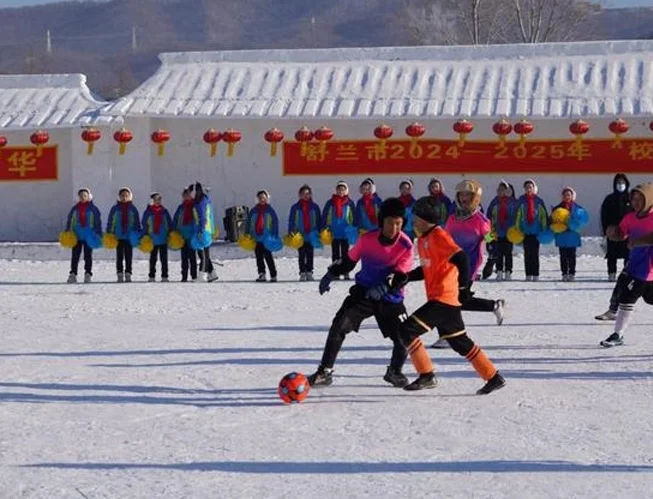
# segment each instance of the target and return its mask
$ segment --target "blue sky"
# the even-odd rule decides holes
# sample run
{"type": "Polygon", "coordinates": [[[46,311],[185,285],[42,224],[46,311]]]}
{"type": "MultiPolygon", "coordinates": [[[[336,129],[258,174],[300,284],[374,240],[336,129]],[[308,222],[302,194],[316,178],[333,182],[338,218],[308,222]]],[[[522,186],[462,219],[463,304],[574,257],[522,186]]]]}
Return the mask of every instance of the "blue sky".
{"type": "MultiPolygon", "coordinates": [[[[607,7],[623,7],[646,6],[653,7],[653,0],[606,0],[607,7]]],[[[0,0],[0,7],[14,7],[49,3],[53,3],[61,0],[0,0]]]]}

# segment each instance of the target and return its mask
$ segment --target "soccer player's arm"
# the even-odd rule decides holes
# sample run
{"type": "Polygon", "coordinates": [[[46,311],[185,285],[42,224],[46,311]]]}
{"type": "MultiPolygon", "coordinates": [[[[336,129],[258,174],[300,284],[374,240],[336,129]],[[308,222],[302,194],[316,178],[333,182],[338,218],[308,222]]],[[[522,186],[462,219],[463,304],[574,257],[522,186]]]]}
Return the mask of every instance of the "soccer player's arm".
{"type": "Polygon", "coordinates": [[[458,271],[458,284],[460,289],[468,288],[471,281],[470,276],[470,271],[469,258],[462,249],[456,252],[449,258],[449,262],[457,267],[458,271]]]}
{"type": "Polygon", "coordinates": [[[362,253],[363,238],[360,238],[356,243],[342,259],[335,262],[329,266],[328,271],[331,274],[337,276],[350,273],[356,266],[357,262],[361,259],[362,253]]]}

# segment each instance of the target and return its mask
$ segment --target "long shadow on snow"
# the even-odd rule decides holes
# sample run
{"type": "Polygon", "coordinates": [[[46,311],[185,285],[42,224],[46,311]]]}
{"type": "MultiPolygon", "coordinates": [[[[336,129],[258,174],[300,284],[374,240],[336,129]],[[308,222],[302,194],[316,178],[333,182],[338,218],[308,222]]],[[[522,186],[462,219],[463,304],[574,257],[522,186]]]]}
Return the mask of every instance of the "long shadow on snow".
{"type": "Polygon", "coordinates": [[[50,462],[20,465],[24,468],[47,468],[97,470],[159,470],[216,472],[258,474],[346,474],[407,473],[463,473],[476,472],[499,473],[546,473],[557,472],[561,473],[580,472],[612,473],[616,472],[639,473],[653,471],[653,465],[641,464],[586,464],[560,460],[525,461],[509,460],[479,460],[474,461],[412,462],[274,462],[243,461],[172,463],[76,463],[50,462]]]}

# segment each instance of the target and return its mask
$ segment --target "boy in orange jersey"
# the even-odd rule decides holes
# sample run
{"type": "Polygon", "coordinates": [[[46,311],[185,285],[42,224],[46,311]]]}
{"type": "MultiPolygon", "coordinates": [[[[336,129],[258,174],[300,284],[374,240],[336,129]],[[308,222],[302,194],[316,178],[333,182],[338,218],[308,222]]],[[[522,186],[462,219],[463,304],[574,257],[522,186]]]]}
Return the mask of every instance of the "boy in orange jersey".
{"type": "Polygon", "coordinates": [[[461,312],[461,305],[471,297],[468,257],[445,230],[436,225],[438,220],[436,206],[431,198],[423,197],[416,202],[413,208],[414,226],[418,235],[418,248],[421,265],[407,274],[395,272],[388,289],[399,288],[411,281],[425,280],[428,301],[400,325],[399,338],[406,346],[419,377],[403,389],[412,391],[437,387],[437,380],[432,362],[420,336],[436,328],[440,336],[448,341],[451,348],[469,361],[479,375],[487,382],[476,394],[487,394],[504,386],[505,381],[482,349],[467,336],[461,312]]]}

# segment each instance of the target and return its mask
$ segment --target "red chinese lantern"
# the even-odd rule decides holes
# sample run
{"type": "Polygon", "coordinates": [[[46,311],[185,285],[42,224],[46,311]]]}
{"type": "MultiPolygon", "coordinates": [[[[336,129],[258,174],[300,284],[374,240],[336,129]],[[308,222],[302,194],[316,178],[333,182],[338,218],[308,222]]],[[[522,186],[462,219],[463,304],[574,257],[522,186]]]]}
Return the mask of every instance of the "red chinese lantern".
{"type": "Polygon", "coordinates": [[[459,146],[463,148],[467,137],[474,129],[473,123],[465,119],[462,119],[453,124],[453,128],[454,132],[458,133],[459,146]]]}
{"type": "Polygon", "coordinates": [[[6,146],[8,142],[7,138],[4,136],[0,136],[0,149],[6,146]]]}
{"type": "Polygon", "coordinates": [[[407,126],[405,131],[408,136],[411,137],[411,142],[416,143],[419,138],[423,136],[425,132],[425,127],[421,124],[417,122],[414,122],[407,126]]]}
{"type": "Polygon", "coordinates": [[[515,133],[519,134],[520,138],[520,146],[524,146],[526,140],[526,136],[530,134],[534,131],[534,125],[530,122],[525,120],[521,120],[514,125],[514,129],[515,133]]]}
{"type": "Polygon", "coordinates": [[[115,132],[113,137],[115,141],[119,143],[119,154],[124,155],[126,151],[126,146],[133,138],[132,132],[125,128],[121,128],[121,129],[115,132]]]}
{"type": "Polygon", "coordinates": [[[214,157],[216,155],[219,142],[222,140],[223,136],[220,132],[215,129],[211,128],[204,133],[203,138],[204,142],[210,145],[210,157],[214,157]]]}
{"type": "Polygon", "coordinates": [[[234,153],[235,144],[241,140],[242,136],[241,132],[231,128],[229,128],[223,135],[223,139],[228,145],[228,150],[227,157],[233,157],[234,153]]]}
{"type": "Polygon", "coordinates": [[[493,131],[499,138],[499,145],[504,146],[506,138],[512,131],[513,127],[505,118],[493,124],[493,131]]]}
{"type": "Polygon", "coordinates": [[[87,143],[87,155],[93,155],[94,144],[101,139],[101,133],[99,129],[91,127],[84,130],[81,135],[82,140],[87,143]]]}
{"type": "Polygon", "coordinates": [[[30,142],[36,146],[37,152],[37,157],[40,157],[42,154],[42,149],[44,145],[48,142],[50,138],[48,132],[40,130],[35,131],[30,137],[30,142]]]}
{"type": "Polygon", "coordinates": [[[314,138],[313,132],[305,126],[301,127],[295,134],[295,139],[302,144],[301,145],[300,152],[301,156],[306,156],[307,152],[308,143],[314,138]]]}
{"type": "Polygon", "coordinates": [[[583,119],[579,119],[569,125],[569,129],[572,134],[575,135],[577,144],[580,145],[582,142],[583,136],[588,133],[590,127],[583,119]]]}
{"type": "Polygon", "coordinates": [[[264,134],[264,138],[270,145],[270,154],[272,157],[276,157],[277,151],[278,143],[282,142],[284,138],[283,132],[279,129],[275,127],[269,130],[264,134]]]}
{"type": "Polygon", "coordinates": [[[392,127],[385,124],[381,124],[375,128],[374,133],[375,137],[380,140],[380,145],[383,150],[386,144],[386,141],[391,138],[394,132],[392,127]]]}
{"type": "Polygon", "coordinates": [[[170,133],[166,130],[160,129],[156,129],[151,135],[151,139],[157,146],[157,153],[160,158],[165,154],[165,145],[170,139],[170,133]]]}
{"type": "Polygon", "coordinates": [[[622,148],[621,136],[629,131],[629,127],[628,123],[624,120],[619,118],[613,121],[609,125],[609,130],[615,135],[615,139],[612,148],[622,148]]]}
{"type": "Polygon", "coordinates": [[[320,154],[323,155],[326,153],[326,142],[330,140],[334,137],[334,133],[329,127],[323,126],[315,131],[313,135],[316,140],[320,143],[320,154]]]}

